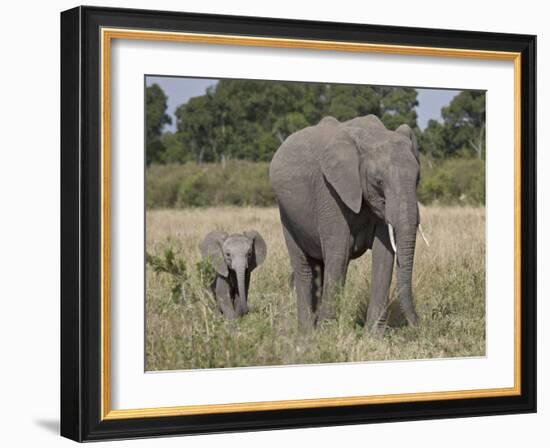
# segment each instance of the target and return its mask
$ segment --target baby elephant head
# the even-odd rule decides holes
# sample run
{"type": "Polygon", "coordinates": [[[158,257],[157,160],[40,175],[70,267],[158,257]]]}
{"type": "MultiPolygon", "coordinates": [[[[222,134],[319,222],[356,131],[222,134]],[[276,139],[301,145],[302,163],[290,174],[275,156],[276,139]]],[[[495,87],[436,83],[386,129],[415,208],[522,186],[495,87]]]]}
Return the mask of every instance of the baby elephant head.
{"type": "Polygon", "coordinates": [[[265,242],[261,235],[256,231],[252,230],[237,234],[228,235],[227,233],[219,231],[213,231],[209,233],[199,245],[202,257],[210,259],[218,274],[226,279],[231,285],[236,279],[236,288],[238,292],[238,303],[235,303],[235,309],[241,311],[237,314],[246,314],[248,311],[247,301],[249,277],[250,272],[262,263],[265,259],[267,251],[265,242]]]}

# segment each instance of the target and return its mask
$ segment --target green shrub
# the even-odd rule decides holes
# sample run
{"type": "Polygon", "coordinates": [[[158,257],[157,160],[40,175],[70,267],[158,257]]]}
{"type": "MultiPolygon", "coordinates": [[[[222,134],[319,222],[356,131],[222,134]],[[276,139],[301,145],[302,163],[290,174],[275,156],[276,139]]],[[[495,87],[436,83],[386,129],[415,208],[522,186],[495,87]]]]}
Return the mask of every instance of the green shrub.
{"type": "Polygon", "coordinates": [[[165,249],[163,256],[153,255],[147,252],[146,255],[146,261],[152,268],[156,274],[168,274],[170,281],[170,295],[173,302],[178,303],[186,297],[184,286],[188,281],[187,266],[185,260],[180,257],[176,257],[174,250],[170,247],[165,249]]]}
{"type": "Polygon", "coordinates": [[[481,205],[485,204],[485,161],[477,159],[456,158],[458,159],[447,159],[432,167],[426,166],[422,166],[421,180],[418,189],[418,198],[421,203],[425,204],[429,204],[433,203],[445,205],[459,204],[466,205],[481,205]]]}
{"type": "MultiPolygon", "coordinates": [[[[152,165],[146,169],[146,204],[148,209],[159,208],[183,208],[227,205],[238,206],[254,206],[263,207],[276,205],[275,198],[269,183],[269,163],[265,162],[235,161],[224,164],[214,163],[197,164],[192,161],[184,164],[152,165]]],[[[425,204],[432,203],[446,205],[483,205],[485,201],[485,164],[483,160],[464,158],[456,158],[440,161],[430,166],[423,159],[421,180],[418,190],[418,199],[425,204]]]]}
{"type": "Polygon", "coordinates": [[[146,202],[148,208],[175,208],[212,206],[223,205],[250,206],[271,206],[275,204],[275,198],[270,186],[268,176],[269,164],[264,162],[230,161],[225,164],[198,164],[191,162],[185,164],[159,165],[153,165],[146,170],[146,202]]]}
{"type": "Polygon", "coordinates": [[[215,279],[217,274],[216,270],[213,265],[211,261],[207,258],[208,259],[199,260],[196,264],[196,269],[200,280],[200,284],[205,288],[209,288],[215,279]]]}

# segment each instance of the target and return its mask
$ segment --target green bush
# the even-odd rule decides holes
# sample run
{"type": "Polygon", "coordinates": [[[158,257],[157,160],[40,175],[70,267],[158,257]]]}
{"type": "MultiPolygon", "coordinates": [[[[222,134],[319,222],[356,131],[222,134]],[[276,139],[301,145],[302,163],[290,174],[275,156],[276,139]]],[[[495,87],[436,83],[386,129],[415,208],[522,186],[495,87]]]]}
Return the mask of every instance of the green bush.
{"type": "Polygon", "coordinates": [[[422,166],[421,180],[418,189],[418,198],[421,203],[425,204],[429,204],[433,203],[445,205],[461,204],[466,205],[485,205],[485,161],[477,159],[455,158],[457,159],[447,159],[434,166],[430,167],[426,164],[422,166]]]}
{"type": "Polygon", "coordinates": [[[275,198],[270,186],[268,176],[269,164],[264,162],[230,161],[225,164],[198,164],[191,162],[185,164],[159,165],[151,165],[146,172],[146,202],[148,208],[175,208],[212,206],[223,205],[248,206],[270,206],[275,204],[275,198]]]}
{"type": "Polygon", "coordinates": [[[201,285],[205,288],[210,288],[211,285],[216,278],[217,274],[216,270],[212,263],[210,259],[206,259],[200,260],[195,264],[196,268],[201,285]]]}
{"type": "Polygon", "coordinates": [[[164,256],[159,256],[148,253],[146,253],[146,261],[152,268],[156,274],[168,274],[170,277],[170,284],[171,298],[174,303],[179,303],[184,297],[186,295],[183,287],[188,280],[187,267],[186,261],[182,258],[175,255],[174,251],[171,247],[167,247],[164,252],[164,256]]]}
{"type": "MultiPolygon", "coordinates": [[[[146,200],[147,208],[180,208],[228,205],[239,206],[256,206],[263,207],[276,205],[275,198],[268,179],[269,162],[229,161],[224,165],[217,163],[198,164],[190,162],[184,164],[152,165],[146,169],[146,200]]],[[[466,205],[483,205],[485,201],[485,162],[481,159],[455,158],[438,162],[430,165],[423,159],[421,179],[418,190],[419,201],[424,204],[435,203],[445,205],[461,204],[466,205]]]]}

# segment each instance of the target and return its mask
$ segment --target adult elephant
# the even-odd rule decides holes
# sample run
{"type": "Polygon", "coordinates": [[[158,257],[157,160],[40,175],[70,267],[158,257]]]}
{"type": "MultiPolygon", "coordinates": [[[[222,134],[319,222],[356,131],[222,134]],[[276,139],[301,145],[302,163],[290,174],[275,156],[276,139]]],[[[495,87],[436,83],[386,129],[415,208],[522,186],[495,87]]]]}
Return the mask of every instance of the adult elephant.
{"type": "Polygon", "coordinates": [[[270,181],[278,202],[284,235],[289,254],[298,302],[298,319],[301,327],[315,326],[320,320],[334,317],[333,297],[337,286],[344,284],[349,261],[361,256],[368,249],[372,249],[372,292],[367,314],[367,328],[379,333],[386,327],[389,291],[393,271],[394,255],[397,254],[397,283],[400,308],[410,325],[417,326],[418,320],[413,303],[411,283],[419,214],[416,192],[419,176],[419,154],[415,136],[409,125],[402,125],[394,131],[389,131],[375,115],[370,115],[343,122],[327,116],[317,125],[300,130],[287,138],[276,152],[270,166],[270,181]]]}

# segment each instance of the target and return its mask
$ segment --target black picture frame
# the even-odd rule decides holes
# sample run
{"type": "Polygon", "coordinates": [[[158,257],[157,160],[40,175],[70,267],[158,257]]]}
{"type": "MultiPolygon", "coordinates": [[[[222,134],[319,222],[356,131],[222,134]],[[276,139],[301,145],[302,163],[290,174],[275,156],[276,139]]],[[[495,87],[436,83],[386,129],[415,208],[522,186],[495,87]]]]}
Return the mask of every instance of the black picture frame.
{"type": "Polygon", "coordinates": [[[61,435],[79,441],[305,427],[536,412],[536,61],[536,36],[526,35],[293,20],[92,7],[78,7],[61,13],[61,354],[61,435]],[[102,27],[119,28],[344,42],[358,42],[425,47],[453,48],[521,53],[521,306],[520,310],[521,332],[521,394],[511,396],[261,411],[101,420],[101,319],[101,264],[100,239],[101,233],[100,70],[100,31],[102,27]]]}

